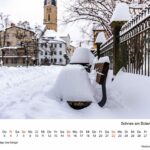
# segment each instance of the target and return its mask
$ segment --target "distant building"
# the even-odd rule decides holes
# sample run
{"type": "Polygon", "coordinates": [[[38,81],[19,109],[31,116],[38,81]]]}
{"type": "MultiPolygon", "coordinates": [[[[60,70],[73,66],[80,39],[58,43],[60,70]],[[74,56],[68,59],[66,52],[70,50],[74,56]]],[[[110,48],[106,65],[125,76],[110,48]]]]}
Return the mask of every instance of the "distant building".
{"type": "Polygon", "coordinates": [[[69,58],[70,42],[70,36],[68,35],[60,35],[56,32],[53,30],[46,30],[42,37],[39,40],[39,55],[38,53],[39,61],[39,65],[48,65],[52,64],[63,65],[67,64],[69,62],[69,58]]]}
{"type": "Polygon", "coordinates": [[[32,31],[16,26],[13,23],[12,26],[4,30],[0,31],[0,60],[1,64],[9,66],[13,66],[28,65],[32,65],[36,64],[37,60],[37,47],[35,37],[35,33],[32,31]]]}

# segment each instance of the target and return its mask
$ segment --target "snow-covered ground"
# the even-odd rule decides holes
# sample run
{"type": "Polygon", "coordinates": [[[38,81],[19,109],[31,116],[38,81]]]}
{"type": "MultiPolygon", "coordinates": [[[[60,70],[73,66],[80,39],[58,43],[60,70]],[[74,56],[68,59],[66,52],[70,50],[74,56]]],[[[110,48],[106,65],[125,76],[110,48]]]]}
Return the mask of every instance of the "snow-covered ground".
{"type": "Polygon", "coordinates": [[[28,67],[30,68],[23,67],[13,68],[1,67],[0,70],[0,118],[4,119],[56,119],[61,118],[82,119],[97,119],[101,118],[105,119],[112,119],[117,118],[121,119],[126,118],[136,118],[141,119],[145,118],[150,118],[150,91],[149,93],[150,85],[150,78],[148,77],[121,72],[118,73],[113,82],[111,82],[111,72],[109,72],[109,76],[107,82],[107,90],[108,100],[106,104],[103,108],[99,107],[96,102],[91,104],[90,106],[84,109],[80,110],[75,110],[70,108],[66,103],[50,98],[50,91],[54,84],[59,74],[63,67],[61,66],[49,66],[47,67],[28,67]]]}

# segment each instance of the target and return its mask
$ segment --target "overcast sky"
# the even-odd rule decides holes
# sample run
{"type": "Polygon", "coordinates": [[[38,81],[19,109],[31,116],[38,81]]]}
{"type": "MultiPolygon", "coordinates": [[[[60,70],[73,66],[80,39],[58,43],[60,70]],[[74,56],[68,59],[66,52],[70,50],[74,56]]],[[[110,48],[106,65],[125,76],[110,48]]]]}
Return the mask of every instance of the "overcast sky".
{"type": "MultiPolygon", "coordinates": [[[[32,26],[33,26],[36,24],[42,25],[43,23],[43,8],[44,0],[0,0],[0,12],[3,12],[4,14],[8,14],[10,15],[10,19],[16,23],[17,22],[21,20],[21,21],[25,21],[25,20],[29,21],[32,26]]],[[[73,26],[72,25],[65,27],[61,27],[61,29],[59,25],[59,29],[62,31],[68,32],[71,36],[72,40],[77,40],[75,41],[82,39],[80,32],[77,26],[81,26],[77,24],[73,26]]],[[[61,20],[62,15],[66,15],[63,13],[64,9],[62,4],[62,0],[57,0],[58,6],[58,19],[61,20]]],[[[68,0],[69,3],[70,0],[68,0]]]]}
{"type": "Polygon", "coordinates": [[[42,22],[43,20],[43,1],[45,0],[0,0],[0,11],[5,13],[6,14],[10,14],[10,16],[11,20],[16,21],[16,22],[20,20],[27,20],[33,25],[37,23],[40,24],[44,23],[42,22]]]}

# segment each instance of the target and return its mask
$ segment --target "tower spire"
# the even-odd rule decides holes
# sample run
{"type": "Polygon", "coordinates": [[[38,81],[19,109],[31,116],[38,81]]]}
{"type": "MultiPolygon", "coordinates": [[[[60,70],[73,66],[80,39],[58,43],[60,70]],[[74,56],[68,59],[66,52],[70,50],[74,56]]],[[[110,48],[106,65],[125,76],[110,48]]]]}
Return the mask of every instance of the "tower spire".
{"type": "Polygon", "coordinates": [[[50,4],[54,6],[56,6],[56,0],[44,0],[44,5],[50,5],[50,4]]]}
{"type": "Polygon", "coordinates": [[[44,0],[44,24],[45,24],[47,29],[49,29],[57,31],[57,7],[56,0],[44,0]]]}

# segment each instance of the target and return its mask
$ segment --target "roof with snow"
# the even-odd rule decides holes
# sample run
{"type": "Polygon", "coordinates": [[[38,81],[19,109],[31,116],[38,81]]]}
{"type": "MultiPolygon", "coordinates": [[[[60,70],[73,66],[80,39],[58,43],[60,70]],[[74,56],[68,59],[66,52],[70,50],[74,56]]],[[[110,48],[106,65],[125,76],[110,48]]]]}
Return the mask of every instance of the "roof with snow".
{"type": "Polygon", "coordinates": [[[97,36],[95,43],[105,43],[106,41],[105,33],[104,32],[100,32],[97,36]]]}
{"type": "Polygon", "coordinates": [[[65,41],[58,36],[57,36],[53,39],[56,41],[62,42],[65,43],[67,42],[65,41]]]}
{"type": "Polygon", "coordinates": [[[54,37],[52,38],[54,39],[42,38],[44,39],[39,39],[39,43],[65,43],[66,45],[66,41],[64,40],[58,36],[54,37]]]}
{"type": "Polygon", "coordinates": [[[53,38],[57,36],[57,32],[53,30],[46,30],[43,36],[44,37],[53,37],[53,38]]]}
{"type": "Polygon", "coordinates": [[[125,3],[118,3],[115,9],[111,19],[111,23],[115,21],[129,21],[131,19],[131,15],[129,10],[129,6],[125,3]]]}
{"type": "Polygon", "coordinates": [[[63,37],[62,38],[66,37],[70,37],[69,34],[63,33],[59,33],[53,30],[46,30],[43,35],[43,37],[48,38],[48,37],[50,38],[61,37],[59,38],[63,37]]]}
{"type": "Polygon", "coordinates": [[[26,28],[14,25],[15,26],[10,26],[5,29],[7,30],[12,28],[16,28],[24,30],[31,32],[35,34],[35,33],[32,28],[28,29],[26,29],[26,28]]]}

